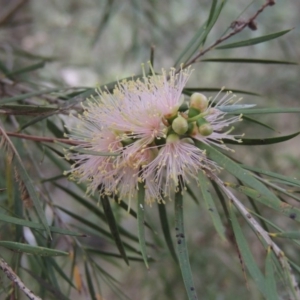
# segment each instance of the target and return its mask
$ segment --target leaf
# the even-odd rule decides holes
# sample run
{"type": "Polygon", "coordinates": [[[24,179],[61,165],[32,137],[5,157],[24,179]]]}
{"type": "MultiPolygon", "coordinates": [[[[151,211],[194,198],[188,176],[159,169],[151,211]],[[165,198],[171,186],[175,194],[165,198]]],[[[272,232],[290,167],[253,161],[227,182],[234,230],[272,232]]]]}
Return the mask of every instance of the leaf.
{"type": "Polygon", "coordinates": [[[300,232],[298,231],[288,231],[284,232],[270,233],[269,234],[270,236],[276,238],[284,238],[300,240],[300,232]]]}
{"type": "Polygon", "coordinates": [[[34,187],[23,163],[22,159],[11,141],[8,137],[5,131],[0,126],[0,131],[5,139],[9,147],[13,153],[14,157],[13,161],[23,182],[25,185],[28,193],[34,205],[37,214],[47,234],[51,237],[50,229],[49,228],[46,217],[34,187]]]}
{"type": "Polygon", "coordinates": [[[245,237],[242,232],[241,228],[239,224],[236,216],[233,210],[233,205],[231,202],[229,205],[229,210],[231,222],[236,241],[244,262],[250,274],[257,286],[261,293],[264,295],[266,294],[265,281],[265,279],[252,255],[252,254],[249,248],[248,243],[245,237]]]}
{"type": "Polygon", "coordinates": [[[264,195],[277,200],[280,201],[268,188],[259,181],[249,172],[240,167],[240,165],[236,163],[226,156],[211,146],[195,140],[195,145],[201,149],[206,150],[207,156],[213,161],[237,178],[260,193],[264,195]]]}
{"type": "Polygon", "coordinates": [[[277,131],[274,128],[268,125],[257,120],[253,118],[251,118],[247,116],[245,116],[243,115],[242,119],[247,121],[250,122],[257,124],[266,128],[270,129],[274,131],[277,131]]]}
{"type": "Polygon", "coordinates": [[[211,217],[216,230],[220,236],[222,240],[226,240],[225,234],[225,230],[218,211],[216,207],[210,192],[209,187],[209,182],[207,177],[201,170],[198,175],[199,176],[199,180],[201,184],[200,187],[205,204],[206,207],[211,217]]]}
{"type": "Polygon", "coordinates": [[[9,97],[0,99],[0,105],[2,105],[6,103],[17,101],[24,100],[31,97],[36,96],[47,94],[52,93],[50,92],[55,92],[60,91],[60,89],[54,88],[50,89],[48,89],[40,91],[36,91],[28,93],[21,94],[13,97],[9,97]]]}
{"type": "Polygon", "coordinates": [[[18,131],[19,132],[23,131],[25,129],[30,126],[42,121],[52,116],[57,113],[57,111],[54,111],[43,114],[40,114],[36,117],[31,119],[20,127],[18,131]]]}
{"type": "Polygon", "coordinates": [[[167,246],[174,261],[178,264],[178,260],[176,254],[171,236],[169,227],[168,218],[165,205],[164,203],[158,203],[159,216],[162,229],[167,246]]]}
{"type": "MultiPolygon", "coordinates": [[[[187,95],[190,95],[195,92],[216,92],[216,93],[220,92],[221,89],[219,87],[213,88],[215,87],[210,88],[206,87],[201,88],[195,87],[191,88],[185,88],[183,89],[183,93],[187,95]]],[[[256,96],[260,96],[260,94],[254,92],[241,90],[237,89],[224,88],[221,92],[225,93],[227,92],[231,92],[237,94],[244,94],[256,96]]]]}
{"type": "Polygon", "coordinates": [[[300,132],[297,132],[292,134],[284,136],[269,138],[249,139],[242,139],[244,138],[238,139],[242,142],[235,141],[233,140],[225,139],[223,140],[225,144],[233,144],[249,146],[261,145],[265,145],[279,143],[289,140],[299,135],[300,133],[300,132]]]}
{"type": "Polygon", "coordinates": [[[300,108],[262,108],[258,109],[252,109],[240,110],[232,112],[228,112],[228,114],[241,114],[245,115],[256,114],[265,114],[284,113],[298,113],[300,112],[300,108]]]}
{"type": "Polygon", "coordinates": [[[144,224],[144,218],[145,210],[144,212],[145,206],[145,188],[143,184],[144,183],[139,182],[138,185],[138,190],[137,209],[138,231],[138,233],[140,248],[142,255],[143,259],[147,269],[149,269],[146,250],[145,234],[144,229],[145,225],[144,224]]]}
{"type": "Polygon", "coordinates": [[[16,70],[14,70],[6,74],[7,77],[11,77],[16,75],[20,75],[21,74],[30,72],[44,67],[45,65],[45,61],[41,61],[41,62],[36,63],[26,67],[16,70]]]}
{"type": "Polygon", "coordinates": [[[271,177],[280,179],[287,182],[288,183],[294,184],[300,187],[300,181],[295,178],[288,177],[280,174],[258,168],[253,167],[241,164],[240,165],[241,167],[248,170],[255,172],[257,172],[264,175],[271,177]]]}
{"type": "Polygon", "coordinates": [[[287,30],[286,30],[270,34],[262,36],[255,38],[250,39],[237,42],[231,43],[221,46],[216,47],[215,49],[228,49],[240,47],[248,46],[257,44],[265,42],[279,37],[287,33],[293,29],[289,29],[287,30]]]}
{"type": "MultiPolygon", "coordinates": [[[[90,253],[96,254],[102,256],[107,256],[116,258],[120,258],[123,259],[123,258],[120,254],[109,252],[103,251],[101,250],[88,247],[85,247],[84,250],[90,253]]],[[[143,258],[134,256],[127,256],[128,260],[131,261],[135,261],[144,262],[143,258]]],[[[149,256],[148,255],[148,260],[154,261],[154,259],[153,258],[149,258],[149,256]]]]}
{"type": "Polygon", "coordinates": [[[183,199],[181,191],[178,191],[175,195],[175,226],[177,241],[177,251],[179,263],[180,268],[184,283],[189,300],[197,300],[198,298],[195,290],[193,278],[192,274],[188,255],[188,251],[186,241],[186,234],[184,229],[183,208],[183,199]]]}
{"type": "Polygon", "coordinates": [[[32,254],[40,256],[66,256],[70,254],[67,252],[62,251],[43,247],[34,246],[22,243],[7,241],[0,241],[0,246],[13,250],[17,252],[23,252],[28,254],[32,254]]]}
{"type": "Polygon", "coordinates": [[[104,196],[100,198],[106,218],[110,231],[118,249],[123,258],[127,265],[129,265],[129,262],[121,239],[119,234],[119,230],[110,205],[109,200],[106,196],[104,196]]]}
{"type": "Polygon", "coordinates": [[[217,4],[218,0],[213,0],[212,3],[209,16],[207,21],[207,25],[205,26],[205,30],[203,35],[198,43],[203,46],[209,33],[215,24],[223,8],[223,7],[227,1],[222,1],[218,7],[217,8],[217,4]]]}
{"type": "Polygon", "coordinates": [[[70,299],[53,287],[54,286],[40,276],[38,276],[33,272],[32,271],[25,268],[21,268],[24,270],[29,274],[40,284],[42,292],[48,291],[55,296],[56,299],[67,300],[69,300],[70,299]]]}
{"type": "MultiPolygon", "coordinates": [[[[6,215],[0,213],[0,221],[14,224],[26,227],[42,230],[44,230],[44,226],[42,224],[26,220],[6,215]]],[[[57,233],[65,235],[78,236],[85,236],[84,234],[80,233],[78,233],[52,226],[49,226],[50,231],[54,233],[57,233]]]]}
{"type": "MultiPolygon", "coordinates": [[[[117,205],[119,206],[127,212],[136,219],[137,219],[137,213],[131,208],[129,208],[129,207],[123,200],[117,199],[116,195],[114,199],[114,200],[117,205]]],[[[154,232],[153,228],[145,221],[144,225],[149,228],[152,232],[154,232]]]]}
{"type": "Polygon", "coordinates": [[[90,274],[90,272],[88,268],[87,262],[86,261],[84,262],[85,272],[86,278],[89,290],[89,295],[90,299],[95,300],[97,300],[94,287],[93,284],[90,274]]]}
{"type": "Polygon", "coordinates": [[[54,112],[58,110],[58,108],[52,105],[46,105],[42,106],[34,105],[23,105],[3,104],[5,105],[0,105],[0,114],[4,114],[21,115],[36,115],[45,114],[50,112],[54,112]]]}
{"type": "Polygon", "coordinates": [[[265,286],[266,294],[266,299],[270,300],[274,300],[279,299],[277,292],[275,277],[272,259],[272,251],[270,247],[268,247],[266,260],[265,267],[266,287],[265,286]]]}
{"type": "Polygon", "coordinates": [[[256,104],[243,104],[241,105],[233,105],[227,106],[229,105],[221,106],[223,105],[219,106],[218,105],[218,109],[223,112],[231,112],[242,109],[246,109],[251,108],[256,106],[256,104]]]}
{"type": "Polygon", "coordinates": [[[200,61],[203,62],[212,62],[231,63],[248,63],[271,64],[279,64],[294,65],[298,65],[298,63],[297,62],[285,61],[277,60],[261,59],[243,58],[207,58],[209,59],[204,59],[200,61]]]}
{"type": "Polygon", "coordinates": [[[187,59],[191,57],[194,53],[195,52],[195,48],[197,49],[201,43],[197,42],[203,34],[205,29],[206,23],[206,21],[197,31],[193,37],[180,54],[175,63],[174,66],[175,67],[182,63],[184,61],[183,58],[187,55],[189,55],[187,59]]]}
{"type": "Polygon", "coordinates": [[[273,194],[273,197],[269,197],[260,193],[259,191],[244,186],[232,184],[230,183],[229,187],[232,187],[246,195],[257,201],[287,216],[293,220],[300,222],[300,209],[297,208],[285,202],[281,201],[276,197],[273,194]]]}
{"type": "Polygon", "coordinates": [[[107,0],[106,3],[104,10],[103,8],[103,13],[100,19],[99,25],[97,26],[95,35],[93,39],[92,46],[94,46],[99,40],[101,35],[103,31],[107,25],[109,20],[109,18],[113,11],[113,6],[114,0],[107,0]]]}
{"type": "MultiPolygon", "coordinates": [[[[58,264],[52,257],[48,257],[48,260],[52,266],[57,272],[65,281],[69,283],[69,285],[73,287],[74,288],[76,288],[74,284],[73,283],[70,278],[68,278],[66,274],[64,272],[62,267],[58,265],[58,264]]],[[[72,279],[72,276],[71,277],[72,279]]]]}
{"type": "MultiPolygon", "coordinates": [[[[91,203],[85,199],[86,198],[80,196],[79,194],[72,191],[60,185],[61,184],[54,183],[54,185],[55,185],[68,194],[75,200],[77,201],[84,206],[89,210],[96,215],[103,221],[106,223],[107,223],[107,219],[106,218],[102,211],[99,208],[99,207],[92,203],[91,203]]],[[[122,226],[118,226],[118,229],[121,234],[132,240],[137,242],[138,240],[136,237],[124,228],[122,226]]]]}

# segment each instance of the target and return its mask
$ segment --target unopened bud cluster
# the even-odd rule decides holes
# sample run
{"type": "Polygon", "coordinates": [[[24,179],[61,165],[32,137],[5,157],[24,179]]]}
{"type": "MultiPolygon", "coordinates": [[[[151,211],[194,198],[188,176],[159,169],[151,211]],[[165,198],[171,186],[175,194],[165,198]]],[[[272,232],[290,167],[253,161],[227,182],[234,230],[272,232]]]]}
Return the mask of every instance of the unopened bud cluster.
{"type": "Polygon", "coordinates": [[[200,93],[193,93],[189,100],[189,107],[187,111],[183,112],[177,112],[177,117],[168,118],[164,124],[171,124],[171,130],[169,130],[169,134],[177,134],[184,137],[188,136],[192,137],[198,134],[202,135],[204,137],[210,136],[213,132],[213,127],[207,119],[206,117],[213,113],[213,108],[209,109],[208,110],[209,102],[206,96],[200,93]]]}

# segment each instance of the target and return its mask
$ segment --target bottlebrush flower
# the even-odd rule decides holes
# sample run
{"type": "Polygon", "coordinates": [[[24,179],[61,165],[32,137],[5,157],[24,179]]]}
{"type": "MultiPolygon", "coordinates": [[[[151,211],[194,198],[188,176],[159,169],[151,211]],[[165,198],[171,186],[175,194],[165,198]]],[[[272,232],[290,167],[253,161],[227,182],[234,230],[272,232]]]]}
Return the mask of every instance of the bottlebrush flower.
{"type": "Polygon", "coordinates": [[[190,107],[182,106],[183,102],[182,91],[191,73],[190,69],[182,70],[176,73],[174,68],[168,74],[163,70],[161,75],[144,76],[142,79],[118,82],[113,92],[99,90],[97,97],[89,99],[83,106],[84,113],[75,118],[77,128],[70,128],[71,133],[69,138],[79,143],[66,154],[67,159],[74,161],[70,171],[66,172],[74,180],[88,183],[87,192],[92,193],[98,190],[101,194],[130,200],[137,197],[138,182],[144,182],[147,203],[160,202],[169,197],[179,190],[184,190],[187,184],[191,181],[201,184],[198,180],[198,173],[204,170],[214,171],[219,167],[207,158],[204,151],[195,146],[193,139],[227,148],[219,143],[225,138],[236,138],[228,132],[223,133],[222,129],[237,121],[239,117],[224,119],[226,113],[219,109],[232,104],[233,97],[224,96],[218,103],[216,98],[211,101],[207,100],[204,95],[196,93],[191,96],[190,107]],[[102,156],[104,151],[108,156],[102,156]]]}

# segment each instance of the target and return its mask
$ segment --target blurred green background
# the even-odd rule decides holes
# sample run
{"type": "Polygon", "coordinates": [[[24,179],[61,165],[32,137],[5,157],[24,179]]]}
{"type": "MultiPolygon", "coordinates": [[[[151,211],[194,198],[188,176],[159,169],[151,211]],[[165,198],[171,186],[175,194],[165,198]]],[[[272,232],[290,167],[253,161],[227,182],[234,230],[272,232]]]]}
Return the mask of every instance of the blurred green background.
{"type": "MultiPolygon", "coordinates": [[[[0,0],[0,61],[7,70],[14,70],[47,59],[45,66],[29,75],[22,75],[21,80],[34,86],[45,87],[94,87],[129,76],[141,74],[141,63],[146,63],[150,58],[150,47],[154,46],[154,68],[158,70],[171,67],[183,49],[207,17],[211,4],[210,0],[169,0],[165,1],[111,0],[0,0]]],[[[187,201],[185,210],[191,263],[200,299],[261,299],[249,276],[245,279],[236,249],[229,243],[220,240],[202,206],[197,206],[191,201],[187,201]]],[[[254,103],[262,107],[298,106],[300,91],[300,71],[298,66],[219,63],[200,62],[193,66],[194,72],[187,86],[193,86],[240,89],[260,93],[262,97],[243,95],[244,103],[254,103]]],[[[128,268],[121,260],[114,265],[101,260],[102,267],[121,282],[120,289],[131,299],[185,299],[185,292],[179,271],[175,268],[171,257],[164,244],[159,226],[156,206],[147,209],[147,221],[158,229],[158,234],[147,233],[157,245],[150,253],[156,260],[148,272],[141,262],[133,263],[128,268]]],[[[294,27],[290,33],[278,39],[254,46],[220,51],[212,51],[202,58],[234,57],[278,59],[300,62],[300,29],[299,24],[300,4],[298,0],[290,1],[278,0],[275,6],[267,8],[257,19],[258,27],[257,32],[246,29],[230,41],[242,40],[294,27]]],[[[269,147],[239,147],[235,157],[246,163],[288,175],[299,176],[299,137],[285,143],[269,147]]],[[[229,0],[206,43],[207,46],[218,39],[234,20],[251,16],[264,1],[229,0]]],[[[300,122],[297,114],[267,116],[263,121],[276,128],[274,135],[294,133],[299,129],[300,122]]],[[[59,191],[53,190],[54,202],[78,212],[97,223],[96,219],[59,191]]],[[[114,205],[114,212],[125,227],[136,234],[136,221],[114,205]]],[[[242,124],[236,131],[246,133],[248,137],[265,136],[269,132],[253,125],[249,128],[242,124]]],[[[258,261],[264,251],[250,230],[246,229],[253,252],[258,261]]],[[[104,299],[120,299],[118,295],[104,282],[101,287],[104,299]]],[[[88,241],[91,245],[108,250],[115,249],[97,237],[88,241]]],[[[85,288],[80,294],[73,290],[71,299],[87,299],[85,288]]],[[[47,163],[48,169],[44,171],[48,176],[58,174],[55,166],[52,171],[47,163]]],[[[167,203],[167,209],[173,212],[173,203],[167,203]]],[[[70,187],[75,185],[64,180],[64,184],[70,187]]],[[[63,216],[66,222],[70,221],[69,217],[63,216]]]]}

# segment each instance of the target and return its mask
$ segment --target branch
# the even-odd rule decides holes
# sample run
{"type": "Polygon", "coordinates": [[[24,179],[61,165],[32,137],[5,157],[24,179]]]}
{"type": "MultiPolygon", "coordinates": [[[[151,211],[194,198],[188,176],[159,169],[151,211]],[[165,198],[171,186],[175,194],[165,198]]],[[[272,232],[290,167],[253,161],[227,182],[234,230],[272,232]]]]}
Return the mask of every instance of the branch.
{"type": "MultiPolygon", "coordinates": [[[[83,144],[80,142],[62,138],[51,138],[47,137],[35,136],[23,134],[10,132],[6,132],[6,135],[25,139],[34,141],[39,142],[47,142],[52,143],[59,142],[71,145],[76,145],[83,144]]],[[[0,131],[0,137],[2,134],[1,129],[0,131]]]]}
{"type": "MultiPolygon", "coordinates": [[[[291,284],[294,289],[296,299],[300,299],[300,293],[297,281],[289,264],[284,252],[279,248],[277,244],[273,242],[269,235],[248,211],[245,207],[234,195],[225,185],[215,174],[209,173],[210,177],[216,182],[226,195],[229,199],[235,206],[245,219],[251,227],[256,233],[258,237],[261,237],[273,252],[277,258],[283,270],[285,270],[290,280],[291,284]]],[[[290,295],[293,296],[295,295],[290,295]]]]}
{"type": "Polygon", "coordinates": [[[0,261],[0,267],[9,279],[17,285],[21,291],[23,291],[29,299],[34,300],[43,300],[39,297],[34,295],[32,291],[28,288],[25,285],[22,281],[14,272],[8,264],[1,258],[0,261]]]}
{"type": "Polygon", "coordinates": [[[211,50],[224,41],[230,38],[240,32],[245,28],[248,27],[251,29],[256,29],[256,27],[255,20],[260,13],[262,13],[265,8],[269,6],[273,6],[276,2],[273,0],[266,0],[265,4],[263,4],[261,8],[251,17],[246,21],[240,21],[238,20],[231,23],[231,27],[233,31],[226,35],[220,38],[207,48],[203,50],[202,50],[193,58],[182,66],[181,69],[186,68],[191,65],[197,62],[199,58],[211,50]]]}

